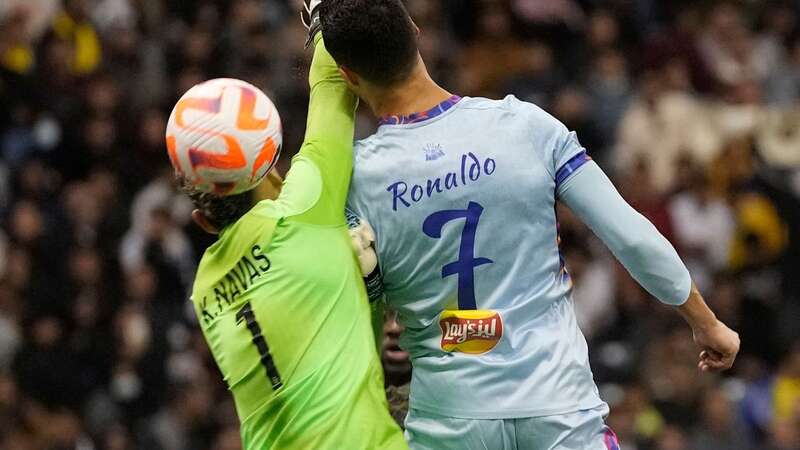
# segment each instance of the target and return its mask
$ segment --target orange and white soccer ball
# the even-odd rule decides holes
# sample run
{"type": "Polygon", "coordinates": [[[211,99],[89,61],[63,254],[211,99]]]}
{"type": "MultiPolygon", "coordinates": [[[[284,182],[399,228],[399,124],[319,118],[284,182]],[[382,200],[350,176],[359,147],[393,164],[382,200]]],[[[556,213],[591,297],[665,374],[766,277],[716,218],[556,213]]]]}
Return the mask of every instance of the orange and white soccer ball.
{"type": "Polygon", "coordinates": [[[173,109],[167,125],[166,139],[168,154],[176,173],[197,189],[222,196],[238,194],[252,189],[258,185],[278,160],[282,144],[282,128],[278,111],[270,99],[259,88],[240,80],[223,78],[210,80],[194,86],[184,94],[173,109]]]}

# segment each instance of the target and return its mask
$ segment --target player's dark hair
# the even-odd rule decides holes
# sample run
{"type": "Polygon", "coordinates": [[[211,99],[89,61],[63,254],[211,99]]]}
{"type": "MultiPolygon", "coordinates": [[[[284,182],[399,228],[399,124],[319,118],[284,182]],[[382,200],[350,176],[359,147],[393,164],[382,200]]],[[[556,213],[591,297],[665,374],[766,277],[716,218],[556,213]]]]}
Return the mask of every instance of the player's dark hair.
{"type": "Polygon", "coordinates": [[[415,65],[418,52],[416,30],[411,18],[401,0],[336,0],[321,3],[320,18],[326,47],[338,64],[346,67],[370,82],[380,86],[385,87],[408,78],[415,65]]]}
{"type": "Polygon", "coordinates": [[[190,198],[196,208],[200,210],[213,226],[220,230],[234,223],[249,211],[253,206],[253,190],[238,194],[226,196],[221,196],[199,190],[186,180],[182,178],[178,178],[177,182],[180,190],[190,198]]]}

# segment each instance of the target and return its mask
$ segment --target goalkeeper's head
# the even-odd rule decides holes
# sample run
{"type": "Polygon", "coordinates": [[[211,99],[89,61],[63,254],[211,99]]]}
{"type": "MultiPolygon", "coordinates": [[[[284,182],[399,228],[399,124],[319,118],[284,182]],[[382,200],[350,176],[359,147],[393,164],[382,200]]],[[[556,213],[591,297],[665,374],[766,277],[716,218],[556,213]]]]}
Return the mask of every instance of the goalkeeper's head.
{"type": "Polygon", "coordinates": [[[259,201],[269,199],[273,200],[277,198],[281,191],[283,180],[277,169],[273,168],[264,180],[254,189],[238,194],[226,196],[222,196],[200,190],[183,177],[178,177],[176,181],[179,189],[191,199],[195,208],[192,213],[192,219],[203,230],[211,234],[217,234],[225,228],[239,220],[243,216],[259,201]]]}
{"type": "Polygon", "coordinates": [[[321,3],[320,10],[320,19],[325,46],[336,61],[348,83],[355,93],[369,102],[370,98],[382,95],[416,76],[428,76],[418,50],[417,41],[419,30],[413,22],[401,0],[328,0],[321,3]]]}

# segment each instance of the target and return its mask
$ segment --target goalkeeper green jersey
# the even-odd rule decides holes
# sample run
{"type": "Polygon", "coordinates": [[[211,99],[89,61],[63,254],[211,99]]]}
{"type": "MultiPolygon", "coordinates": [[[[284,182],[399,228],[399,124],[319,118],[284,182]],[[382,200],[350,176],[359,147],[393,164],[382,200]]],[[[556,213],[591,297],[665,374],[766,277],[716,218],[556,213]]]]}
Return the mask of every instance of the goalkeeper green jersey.
{"type": "Polygon", "coordinates": [[[318,40],[310,75],[311,93],[306,138],[287,175],[282,192],[276,201],[264,200],[219,235],[218,241],[206,250],[198,269],[192,297],[202,331],[235,401],[245,450],[287,449],[316,450],[407,449],[400,430],[390,416],[383,388],[383,374],[375,347],[368,303],[362,278],[351,244],[344,215],[345,200],[352,170],[353,118],[357,100],[348,90],[325,46],[318,40]]]}

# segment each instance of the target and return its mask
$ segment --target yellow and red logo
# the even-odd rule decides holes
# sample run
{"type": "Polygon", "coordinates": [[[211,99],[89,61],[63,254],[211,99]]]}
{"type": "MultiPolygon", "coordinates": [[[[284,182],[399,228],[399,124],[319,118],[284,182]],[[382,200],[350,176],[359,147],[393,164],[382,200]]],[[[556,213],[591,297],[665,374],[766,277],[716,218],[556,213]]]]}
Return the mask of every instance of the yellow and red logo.
{"type": "Polygon", "coordinates": [[[502,318],[496,311],[488,310],[445,310],[442,314],[439,322],[442,332],[441,347],[444,351],[453,352],[460,352],[470,354],[483,354],[493,349],[502,336],[503,330],[502,318]]]}

